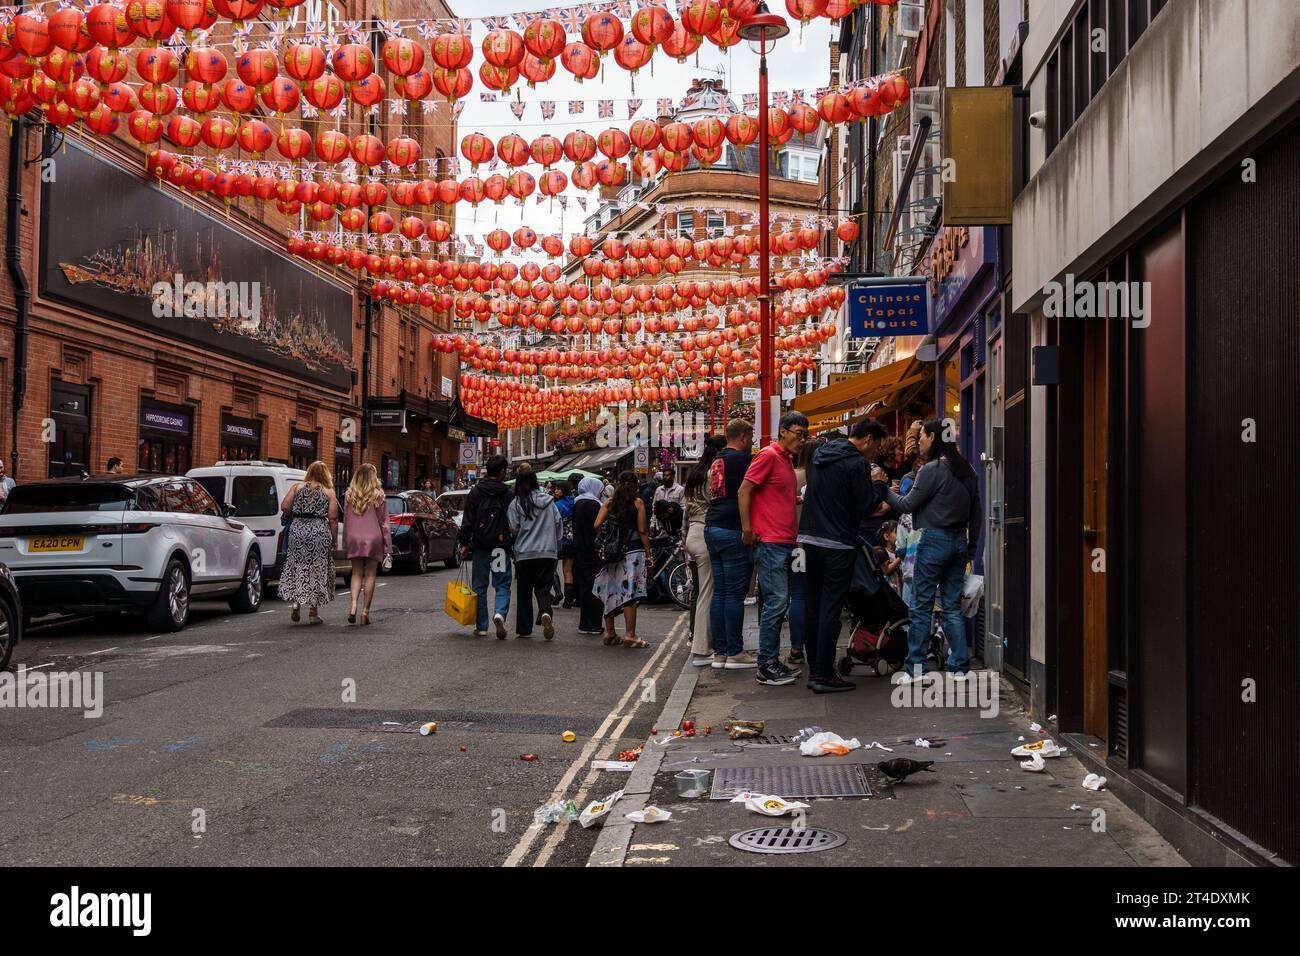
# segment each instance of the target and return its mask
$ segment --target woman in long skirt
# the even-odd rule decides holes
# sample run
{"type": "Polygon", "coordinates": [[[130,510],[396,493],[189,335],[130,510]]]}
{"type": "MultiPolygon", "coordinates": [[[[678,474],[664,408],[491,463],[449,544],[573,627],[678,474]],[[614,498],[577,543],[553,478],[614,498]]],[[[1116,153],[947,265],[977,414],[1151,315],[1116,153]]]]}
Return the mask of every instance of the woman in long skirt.
{"type": "Polygon", "coordinates": [[[614,522],[625,543],[625,554],[621,561],[605,565],[595,578],[593,591],[603,604],[605,633],[604,643],[609,646],[619,642],[614,620],[619,610],[623,612],[625,623],[624,648],[648,648],[649,643],[636,637],[636,605],[647,596],[647,557],[650,552],[646,508],[639,496],[636,474],[629,470],[621,473],[612,499],[600,508],[594,526],[597,531],[608,521],[614,522]]]}
{"type": "Polygon", "coordinates": [[[360,625],[369,625],[379,563],[392,552],[392,541],[386,497],[378,478],[375,466],[365,462],[358,469],[345,495],[343,511],[344,547],[352,565],[348,623],[356,621],[360,598],[364,590],[364,606],[360,612],[360,625]]]}
{"type": "Polygon", "coordinates": [[[279,581],[278,592],[279,598],[292,604],[291,620],[298,623],[302,604],[309,606],[308,624],[322,623],[316,608],[333,600],[336,573],[333,558],[334,544],[337,538],[339,510],[329,469],[322,461],[315,461],[307,470],[304,480],[292,487],[282,503],[281,511],[292,516],[288,534],[288,550],[279,581]]]}

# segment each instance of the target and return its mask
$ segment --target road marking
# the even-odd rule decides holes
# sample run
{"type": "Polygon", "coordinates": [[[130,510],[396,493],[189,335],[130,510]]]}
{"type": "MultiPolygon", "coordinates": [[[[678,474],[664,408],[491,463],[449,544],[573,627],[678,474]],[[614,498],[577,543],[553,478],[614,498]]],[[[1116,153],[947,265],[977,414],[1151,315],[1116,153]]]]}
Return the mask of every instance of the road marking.
{"type": "MultiPolygon", "coordinates": [[[[568,821],[561,821],[553,830],[532,865],[537,868],[546,866],[554,852],[565,836],[570,825],[568,821]]],[[[625,730],[643,701],[639,697],[628,713],[623,716],[617,728],[610,734],[604,752],[599,759],[608,759],[625,730]]],[[[589,792],[602,775],[602,771],[590,769],[574,798],[579,807],[584,806],[589,792]]],[[[682,614],[660,647],[673,646],[675,637],[687,621],[687,614],[682,614]]],[[[656,682],[672,657],[671,650],[662,656],[654,673],[651,677],[652,685],[656,682]]],[[[639,674],[634,686],[645,686],[639,674]]]]}
{"type": "MultiPolygon", "coordinates": [[[[633,677],[624,693],[602,721],[597,730],[585,743],[581,751],[567,769],[554,790],[543,803],[548,804],[561,800],[579,771],[585,767],[614,721],[620,717],[624,708],[632,697],[642,686],[641,680],[662,657],[666,660],[670,655],[674,635],[687,619],[687,615],[683,612],[665,640],[661,642],[639,673],[633,677]]],[[[530,825],[502,865],[512,868],[519,865],[537,838],[542,832],[541,828],[530,825]]]]}

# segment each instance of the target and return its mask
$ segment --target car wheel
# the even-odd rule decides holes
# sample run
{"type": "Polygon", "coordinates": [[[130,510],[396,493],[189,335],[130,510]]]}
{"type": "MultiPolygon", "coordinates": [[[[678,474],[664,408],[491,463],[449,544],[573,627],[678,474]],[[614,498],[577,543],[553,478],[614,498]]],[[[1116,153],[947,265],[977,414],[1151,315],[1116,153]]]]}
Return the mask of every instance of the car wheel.
{"type": "Polygon", "coordinates": [[[6,670],[14,648],[21,636],[21,623],[14,609],[5,601],[0,601],[0,670],[6,670]]]}
{"type": "Polygon", "coordinates": [[[422,575],[428,572],[429,565],[428,544],[426,539],[418,537],[413,541],[414,572],[422,575]]]}
{"type": "Polygon", "coordinates": [[[151,629],[159,631],[178,631],[185,627],[189,614],[189,580],[183,564],[178,558],[172,558],[166,567],[157,597],[146,613],[146,620],[151,629]]]}
{"type": "Polygon", "coordinates": [[[258,552],[254,549],[248,554],[243,580],[238,590],[230,599],[229,603],[232,610],[238,613],[252,613],[257,611],[262,603],[263,589],[262,563],[258,552]]]}

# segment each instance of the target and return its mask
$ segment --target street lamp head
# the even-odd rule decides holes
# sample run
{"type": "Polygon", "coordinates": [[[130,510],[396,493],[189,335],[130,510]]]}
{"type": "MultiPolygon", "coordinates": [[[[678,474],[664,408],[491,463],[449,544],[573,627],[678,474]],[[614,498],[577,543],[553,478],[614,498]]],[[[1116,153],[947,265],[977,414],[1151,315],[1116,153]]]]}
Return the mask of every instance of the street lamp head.
{"type": "Polygon", "coordinates": [[[754,14],[742,21],[737,34],[747,41],[754,52],[764,56],[773,48],[775,41],[789,34],[789,28],[784,18],[770,12],[766,2],[762,2],[758,6],[754,14]]]}

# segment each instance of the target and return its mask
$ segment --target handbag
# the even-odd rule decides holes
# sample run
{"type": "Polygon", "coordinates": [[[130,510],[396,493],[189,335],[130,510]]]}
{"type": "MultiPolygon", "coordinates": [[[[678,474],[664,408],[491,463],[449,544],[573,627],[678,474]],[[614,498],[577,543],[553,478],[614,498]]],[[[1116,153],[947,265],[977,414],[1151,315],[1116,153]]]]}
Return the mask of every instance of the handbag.
{"type": "Polygon", "coordinates": [[[456,579],[447,581],[444,612],[458,624],[469,625],[476,623],[477,607],[477,595],[465,580],[465,565],[461,564],[456,579]]]}
{"type": "Polygon", "coordinates": [[[602,565],[616,564],[622,561],[626,553],[626,535],[617,521],[611,518],[607,519],[596,532],[595,545],[595,551],[598,559],[602,565]]]}

